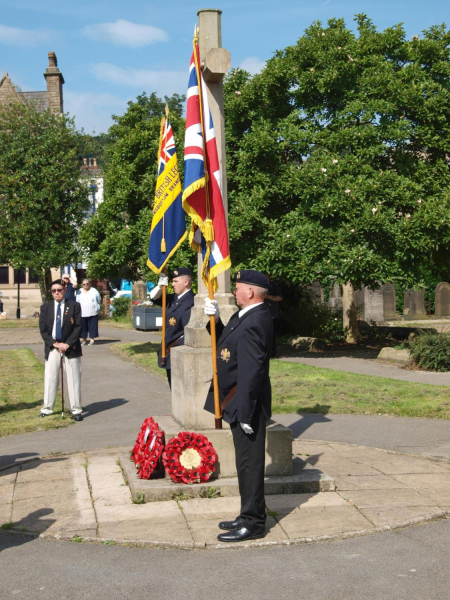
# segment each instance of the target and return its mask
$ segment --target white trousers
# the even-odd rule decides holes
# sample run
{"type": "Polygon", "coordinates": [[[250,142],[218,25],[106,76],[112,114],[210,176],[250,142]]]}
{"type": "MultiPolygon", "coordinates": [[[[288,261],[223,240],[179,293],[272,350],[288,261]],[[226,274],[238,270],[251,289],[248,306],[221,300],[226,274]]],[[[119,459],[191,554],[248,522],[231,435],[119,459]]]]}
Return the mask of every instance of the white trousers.
{"type": "MultiPolygon", "coordinates": [[[[53,413],[56,399],[56,395],[60,379],[60,352],[56,349],[49,353],[49,356],[45,363],[44,396],[44,404],[41,412],[48,415],[53,413]]],[[[63,363],[67,379],[67,384],[69,400],[72,414],[79,414],[82,412],[81,401],[81,357],[70,358],[64,357],[63,363]]],[[[67,397],[65,393],[65,402],[67,397]]]]}

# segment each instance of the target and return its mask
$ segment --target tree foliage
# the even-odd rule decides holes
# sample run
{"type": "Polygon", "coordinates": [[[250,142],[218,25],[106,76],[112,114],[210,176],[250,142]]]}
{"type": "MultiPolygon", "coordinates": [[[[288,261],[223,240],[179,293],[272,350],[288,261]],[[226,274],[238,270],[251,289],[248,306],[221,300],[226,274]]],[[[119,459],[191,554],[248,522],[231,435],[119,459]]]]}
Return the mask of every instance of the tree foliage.
{"type": "Polygon", "coordinates": [[[0,263],[6,263],[16,268],[30,268],[41,274],[50,268],[77,261],[80,256],[78,244],[78,231],[85,217],[88,206],[88,188],[80,176],[79,161],[83,137],[75,130],[73,121],[64,116],[57,116],[47,112],[40,112],[19,102],[0,106],[0,263]]]}
{"type": "Polygon", "coordinates": [[[401,24],[379,32],[365,15],[357,15],[357,35],[349,30],[343,20],[330,20],[325,27],[319,22],[313,23],[295,45],[276,53],[261,73],[252,77],[241,70],[232,70],[225,83],[226,128],[232,262],[267,271],[274,278],[308,283],[318,279],[325,285],[334,277],[339,284],[349,282],[355,286],[391,281],[402,289],[423,283],[424,266],[437,277],[450,274],[450,175],[448,154],[450,133],[450,35],[443,25],[433,27],[408,41],[401,24]]]}
{"type": "MultiPolygon", "coordinates": [[[[104,201],[83,229],[81,239],[88,262],[88,272],[91,277],[114,277],[118,275],[133,280],[143,277],[153,279],[146,265],[153,202],[157,176],[157,161],[161,119],[167,102],[170,113],[170,119],[178,151],[178,166],[182,177],[183,171],[183,161],[179,154],[183,144],[185,123],[182,114],[184,98],[176,94],[162,102],[153,92],[149,97],[144,93],[128,104],[128,111],[122,116],[114,116],[115,123],[108,132],[111,143],[106,150],[104,201]]],[[[173,263],[190,264],[194,259],[186,244],[174,257],[173,263]]]]}

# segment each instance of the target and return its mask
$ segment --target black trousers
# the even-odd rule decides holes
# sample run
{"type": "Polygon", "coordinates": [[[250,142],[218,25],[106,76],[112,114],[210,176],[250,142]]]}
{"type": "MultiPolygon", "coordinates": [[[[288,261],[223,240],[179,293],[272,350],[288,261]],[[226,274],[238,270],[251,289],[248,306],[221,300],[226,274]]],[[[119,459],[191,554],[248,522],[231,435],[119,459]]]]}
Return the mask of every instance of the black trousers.
{"type": "Polygon", "coordinates": [[[254,433],[249,435],[244,432],[238,422],[233,422],[231,426],[236,458],[236,464],[241,502],[241,511],[240,516],[245,526],[255,529],[264,529],[266,520],[264,492],[265,448],[266,426],[266,419],[260,407],[251,424],[254,433]]]}

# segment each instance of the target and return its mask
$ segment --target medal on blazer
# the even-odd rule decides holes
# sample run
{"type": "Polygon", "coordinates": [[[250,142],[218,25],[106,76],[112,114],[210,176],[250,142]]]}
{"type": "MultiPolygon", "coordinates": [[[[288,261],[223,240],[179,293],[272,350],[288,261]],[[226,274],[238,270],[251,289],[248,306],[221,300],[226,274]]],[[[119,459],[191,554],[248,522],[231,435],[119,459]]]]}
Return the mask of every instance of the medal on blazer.
{"type": "Polygon", "coordinates": [[[70,317],[70,322],[73,326],[74,322],[74,318],[72,317],[70,317]]]}
{"type": "Polygon", "coordinates": [[[175,317],[171,317],[169,320],[169,325],[173,327],[173,325],[174,327],[177,321],[175,317]]]}
{"type": "Polygon", "coordinates": [[[221,350],[220,356],[223,362],[229,362],[231,355],[230,351],[226,348],[225,348],[221,350]]]}

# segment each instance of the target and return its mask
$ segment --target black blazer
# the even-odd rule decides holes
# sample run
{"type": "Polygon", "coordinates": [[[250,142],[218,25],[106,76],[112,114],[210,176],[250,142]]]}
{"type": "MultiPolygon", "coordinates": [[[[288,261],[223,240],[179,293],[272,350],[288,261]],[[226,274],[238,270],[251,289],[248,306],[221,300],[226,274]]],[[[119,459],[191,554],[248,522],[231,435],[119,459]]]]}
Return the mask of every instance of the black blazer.
{"type": "MultiPolygon", "coordinates": [[[[71,358],[80,357],[82,354],[80,341],[81,327],[81,307],[79,303],[75,301],[64,300],[65,304],[62,328],[62,342],[69,344],[70,348],[66,352],[66,357],[71,358]]],[[[55,350],[53,346],[55,341],[52,336],[52,332],[55,314],[54,311],[54,302],[53,300],[42,305],[40,309],[40,315],[39,322],[40,332],[45,344],[45,359],[48,359],[50,351],[55,350]]]]}
{"type": "MultiPolygon", "coordinates": [[[[225,327],[220,319],[216,324],[216,328],[218,340],[217,347],[217,367],[220,399],[222,402],[233,387],[237,386],[236,393],[223,412],[223,419],[229,423],[237,422],[250,424],[259,404],[267,420],[271,417],[271,385],[269,376],[270,352],[272,345],[273,325],[270,313],[265,303],[251,309],[240,318],[236,312],[225,327]]],[[[204,409],[214,413],[214,404],[213,389],[212,384],[204,409]]]]}
{"type": "MultiPolygon", "coordinates": [[[[194,305],[194,301],[195,295],[193,291],[189,290],[183,295],[181,299],[176,298],[175,294],[166,294],[166,329],[165,340],[166,348],[175,341],[178,340],[173,347],[184,345],[184,330],[190,319],[191,309],[194,305]]],[[[166,364],[163,368],[161,360],[161,347],[158,352],[158,366],[162,368],[171,369],[170,352],[166,359],[166,364]]],[[[160,299],[154,302],[161,305],[163,301],[160,299]]]]}

